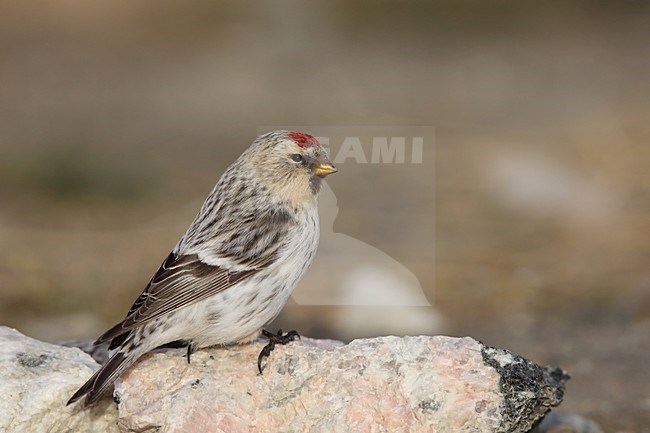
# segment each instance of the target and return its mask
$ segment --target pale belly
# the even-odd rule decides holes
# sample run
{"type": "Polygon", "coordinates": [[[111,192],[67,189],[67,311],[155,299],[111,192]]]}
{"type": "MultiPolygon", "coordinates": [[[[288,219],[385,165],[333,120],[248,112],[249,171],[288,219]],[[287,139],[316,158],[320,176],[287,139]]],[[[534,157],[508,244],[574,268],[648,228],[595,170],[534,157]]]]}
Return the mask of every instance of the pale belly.
{"type": "Polygon", "coordinates": [[[318,225],[318,216],[315,210],[309,215],[305,226],[292,230],[294,238],[286,242],[290,247],[284,249],[277,260],[266,269],[261,270],[247,279],[207,299],[178,310],[167,317],[168,324],[159,336],[166,342],[181,340],[191,342],[195,348],[254,340],[258,335],[261,329],[278,315],[288,300],[293,290],[312,262],[316,252],[319,234],[318,225]]]}

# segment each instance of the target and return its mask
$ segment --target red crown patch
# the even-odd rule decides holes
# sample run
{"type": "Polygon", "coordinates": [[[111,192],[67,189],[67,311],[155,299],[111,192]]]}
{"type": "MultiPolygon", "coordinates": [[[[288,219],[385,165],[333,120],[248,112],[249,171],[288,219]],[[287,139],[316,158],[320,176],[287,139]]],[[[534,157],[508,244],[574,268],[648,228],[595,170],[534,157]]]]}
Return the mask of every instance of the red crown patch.
{"type": "Polygon", "coordinates": [[[319,144],[315,137],[311,135],[303,133],[296,131],[290,131],[288,134],[291,139],[295,141],[298,146],[303,147],[309,147],[314,146],[319,144]]]}

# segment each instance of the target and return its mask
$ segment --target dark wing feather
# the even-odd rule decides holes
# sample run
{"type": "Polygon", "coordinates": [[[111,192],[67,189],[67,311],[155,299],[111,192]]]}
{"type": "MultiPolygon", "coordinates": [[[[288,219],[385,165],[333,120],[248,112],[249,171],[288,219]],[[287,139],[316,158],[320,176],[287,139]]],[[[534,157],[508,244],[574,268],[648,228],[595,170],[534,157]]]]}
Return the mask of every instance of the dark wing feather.
{"type": "MultiPolygon", "coordinates": [[[[276,260],[289,226],[293,223],[293,219],[286,209],[270,209],[252,214],[239,212],[221,213],[215,216],[220,222],[221,249],[213,251],[215,255],[229,260],[243,267],[242,271],[232,271],[203,263],[196,254],[177,254],[173,252],[166,258],[143,292],[133,305],[125,319],[98,338],[96,344],[112,340],[109,349],[117,348],[127,340],[130,331],[145,323],[186,306],[205,299],[231,287],[238,282],[267,267],[276,260]],[[252,219],[244,228],[241,223],[248,218],[252,219]]],[[[201,225],[193,223],[181,251],[192,250],[193,243],[206,240],[192,229],[201,225]]],[[[209,209],[203,209],[199,215],[209,213],[209,209]]]]}
{"type": "Polygon", "coordinates": [[[135,302],[123,321],[109,330],[98,338],[95,344],[99,344],[114,339],[111,349],[121,344],[129,331],[147,322],[191,304],[205,299],[227,288],[257,272],[260,268],[254,268],[236,272],[227,271],[219,267],[206,264],[199,259],[196,254],[176,256],[172,251],[151,280],[143,292],[135,302]]]}

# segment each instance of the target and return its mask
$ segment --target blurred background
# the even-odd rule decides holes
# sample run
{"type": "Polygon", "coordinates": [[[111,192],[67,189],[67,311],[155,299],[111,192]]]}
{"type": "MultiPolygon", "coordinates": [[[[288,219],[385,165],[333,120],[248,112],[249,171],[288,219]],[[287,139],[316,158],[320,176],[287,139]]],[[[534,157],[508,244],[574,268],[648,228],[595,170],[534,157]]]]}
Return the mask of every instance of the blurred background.
{"type": "Polygon", "coordinates": [[[342,265],[354,267],[357,247],[380,252],[382,263],[397,263],[432,305],[407,314],[400,307],[322,305],[293,299],[275,325],[311,336],[347,339],[389,333],[466,334],[542,363],[560,365],[573,375],[561,411],[595,418],[606,431],[650,431],[650,24],[649,2],[484,2],[462,1],[410,2],[344,1],[283,2],[38,0],[29,2],[1,1],[0,11],[0,322],[40,339],[93,338],[120,319],[192,219],[223,170],[253,140],[262,125],[337,125],[352,131],[359,125],[435,127],[435,144],[425,146],[423,164],[383,165],[345,163],[329,180],[328,207],[338,206],[328,230],[345,247],[325,249],[319,266],[299,291],[336,290],[332,277],[342,265]],[[339,263],[325,261],[340,251],[339,263]],[[411,325],[407,317],[422,317],[411,325]]]}

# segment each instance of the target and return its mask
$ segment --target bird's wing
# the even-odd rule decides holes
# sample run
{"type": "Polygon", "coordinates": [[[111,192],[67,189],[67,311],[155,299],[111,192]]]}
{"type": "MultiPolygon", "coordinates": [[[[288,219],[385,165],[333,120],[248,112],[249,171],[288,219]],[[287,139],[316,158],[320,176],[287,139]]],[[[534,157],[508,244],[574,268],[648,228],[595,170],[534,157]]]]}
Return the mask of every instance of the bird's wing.
{"type": "MultiPolygon", "coordinates": [[[[145,323],[189,305],[205,299],[233,286],[238,282],[266,268],[277,259],[292,220],[290,216],[284,209],[269,210],[246,216],[236,212],[224,212],[213,216],[214,220],[219,222],[219,229],[215,236],[219,242],[213,242],[212,257],[221,259],[232,266],[211,265],[202,261],[196,252],[202,249],[196,248],[184,247],[173,252],[166,258],[145,289],[133,305],[124,320],[99,337],[96,344],[112,340],[110,349],[117,347],[126,339],[129,331],[145,323]],[[247,224],[242,223],[249,219],[247,224]]],[[[200,218],[188,229],[189,239],[193,242],[202,241],[201,236],[206,230],[200,218]]]]}
{"type": "Polygon", "coordinates": [[[230,271],[202,262],[196,254],[178,256],[172,251],[154,275],[145,289],[133,305],[123,321],[109,330],[97,339],[96,344],[111,340],[122,335],[144,323],[199,301],[203,300],[228,288],[259,271],[264,266],[259,266],[239,271],[230,271]]]}

